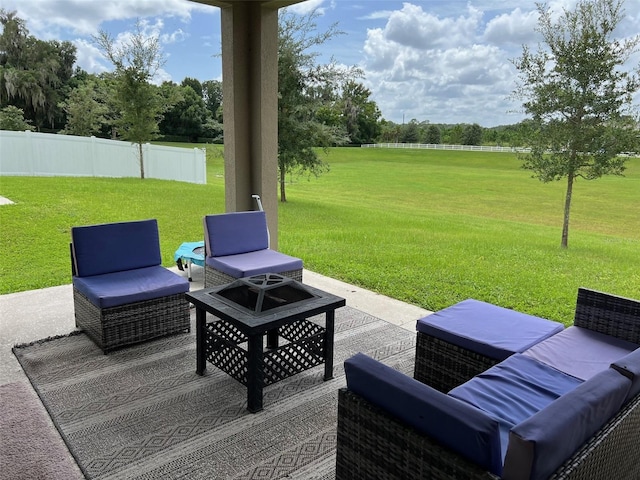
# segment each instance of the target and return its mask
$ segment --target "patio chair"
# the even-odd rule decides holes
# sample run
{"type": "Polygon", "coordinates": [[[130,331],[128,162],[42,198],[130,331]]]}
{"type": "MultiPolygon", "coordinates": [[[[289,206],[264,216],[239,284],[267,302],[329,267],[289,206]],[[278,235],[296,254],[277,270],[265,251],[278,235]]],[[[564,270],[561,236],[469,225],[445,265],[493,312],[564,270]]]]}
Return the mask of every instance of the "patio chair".
{"type": "Polygon", "coordinates": [[[248,211],[209,215],[203,217],[205,248],[205,288],[229,283],[239,278],[268,273],[274,273],[289,277],[302,283],[302,275],[303,263],[301,259],[278,252],[269,248],[269,235],[267,226],[266,215],[264,211],[248,211]]]}
{"type": "Polygon", "coordinates": [[[161,258],[157,220],[148,220],[75,227],[71,229],[72,241],[70,245],[72,270],[74,306],[76,326],[83,331],[106,353],[115,348],[140,342],[166,335],[190,330],[189,305],[184,295],[189,289],[189,281],[161,266],[161,258]]]}

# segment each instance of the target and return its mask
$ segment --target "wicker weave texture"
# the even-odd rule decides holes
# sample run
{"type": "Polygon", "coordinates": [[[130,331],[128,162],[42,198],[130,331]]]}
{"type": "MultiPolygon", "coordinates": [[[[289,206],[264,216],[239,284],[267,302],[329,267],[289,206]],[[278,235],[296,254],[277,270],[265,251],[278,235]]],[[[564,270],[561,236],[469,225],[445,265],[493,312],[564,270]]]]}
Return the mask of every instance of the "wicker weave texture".
{"type": "Polygon", "coordinates": [[[498,360],[485,356],[421,332],[417,332],[414,378],[444,393],[462,384],[498,363],[498,360]]]}
{"type": "Polygon", "coordinates": [[[93,304],[86,296],[74,288],[73,294],[76,326],[81,329],[106,353],[116,348],[179,332],[190,332],[190,322],[189,305],[183,293],[159,298],[105,309],[101,309],[93,304]]]}
{"type": "MultiPolygon", "coordinates": [[[[205,265],[205,275],[204,284],[205,288],[215,287],[215,286],[227,284],[237,280],[237,278],[229,275],[208,265],[205,265]]],[[[291,278],[302,283],[303,270],[301,269],[283,272],[268,272],[271,273],[276,273],[283,276],[291,278]]]]}
{"type": "Polygon", "coordinates": [[[574,325],[625,340],[640,345],[640,301],[617,296],[580,287],[578,291],[574,325]]]}
{"type": "Polygon", "coordinates": [[[337,438],[336,469],[336,480],[369,480],[376,479],[399,480],[414,479],[455,480],[496,479],[499,478],[481,469],[471,462],[443,447],[428,437],[405,425],[359,396],[342,388],[339,392],[337,438]]]}

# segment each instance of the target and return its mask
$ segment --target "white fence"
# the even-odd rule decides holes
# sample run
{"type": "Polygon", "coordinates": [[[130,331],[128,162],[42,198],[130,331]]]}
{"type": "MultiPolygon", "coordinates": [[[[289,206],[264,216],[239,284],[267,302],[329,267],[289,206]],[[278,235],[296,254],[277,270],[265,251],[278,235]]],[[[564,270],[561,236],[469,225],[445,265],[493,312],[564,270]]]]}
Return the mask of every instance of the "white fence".
{"type": "Polygon", "coordinates": [[[445,150],[470,151],[495,152],[528,152],[529,148],[517,147],[483,146],[463,145],[431,144],[398,143],[380,143],[378,144],[364,144],[360,146],[363,148],[388,148],[411,149],[422,149],[445,150]]]}
{"type": "MultiPolygon", "coordinates": [[[[138,145],[127,142],[87,137],[29,132],[0,131],[0,175],[31,176],[79,176],[102,177],[140,177],[140,169],[138,157],[138,145]]],[[[206,184],[206,152],[199,148],[190,149],[152,145],[147,143],[143,145],[144,170],[146,178],[183,181],[191,183],[206,184]]]]}

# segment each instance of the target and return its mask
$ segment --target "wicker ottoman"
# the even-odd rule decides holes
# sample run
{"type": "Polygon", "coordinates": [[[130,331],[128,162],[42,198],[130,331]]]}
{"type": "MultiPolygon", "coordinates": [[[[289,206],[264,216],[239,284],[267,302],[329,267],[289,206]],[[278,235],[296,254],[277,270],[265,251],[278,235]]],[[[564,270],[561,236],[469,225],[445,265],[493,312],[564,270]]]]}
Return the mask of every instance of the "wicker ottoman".
{"type": "Polygon", "coordinates": [[[414,378],[445,393],[498,363],[516,352],[520,353],[541,341],[563,330],[564,326],[560,323],[537,317],[476,300],[469,299],[418,320],[414,378]]]}

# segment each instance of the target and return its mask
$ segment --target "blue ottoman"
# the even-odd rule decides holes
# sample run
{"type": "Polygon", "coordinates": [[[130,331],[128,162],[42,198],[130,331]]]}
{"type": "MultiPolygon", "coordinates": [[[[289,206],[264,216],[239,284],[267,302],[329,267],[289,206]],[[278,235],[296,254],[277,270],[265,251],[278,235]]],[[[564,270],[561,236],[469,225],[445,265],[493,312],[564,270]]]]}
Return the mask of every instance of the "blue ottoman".
{"type": "Polygon", "coordinates": [[[491,367],[515,353],[521,353],[534,345],[564,329],[563,324],[476,300],[468,299],[416,321],[417,339],[414,377],[418,380],[425,382],[445,393],[491,367]]]}

